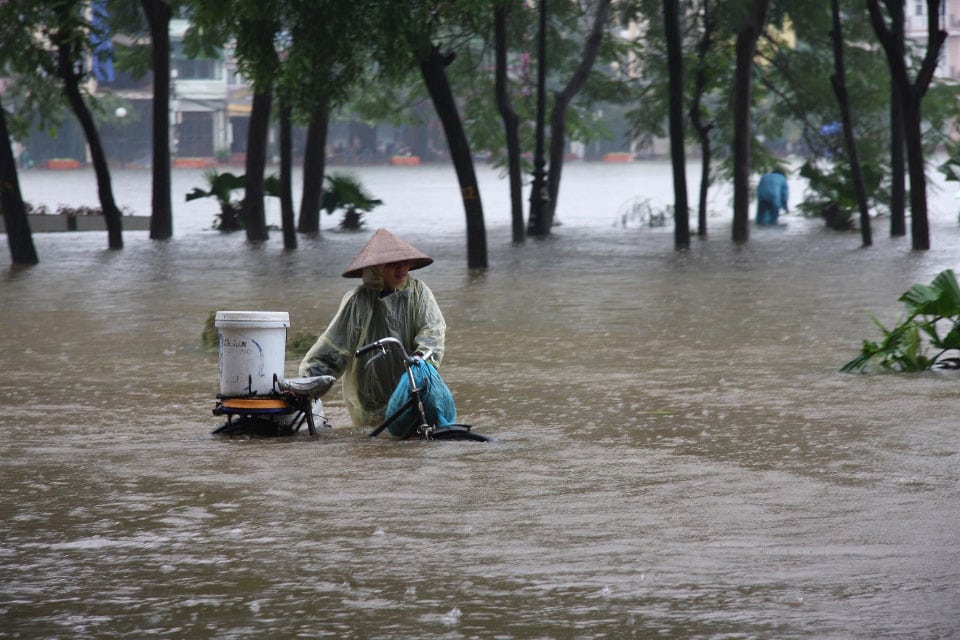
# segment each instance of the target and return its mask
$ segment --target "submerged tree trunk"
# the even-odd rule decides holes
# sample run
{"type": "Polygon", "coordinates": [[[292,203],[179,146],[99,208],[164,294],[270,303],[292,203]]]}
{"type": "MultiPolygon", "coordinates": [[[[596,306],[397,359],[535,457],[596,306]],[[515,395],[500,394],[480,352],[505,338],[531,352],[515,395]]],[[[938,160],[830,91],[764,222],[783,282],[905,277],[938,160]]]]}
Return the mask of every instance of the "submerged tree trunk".
{"type": "Polygon", "coordinates": [[[121,212],[115,202],[112,190],[110,171],[96,125],[90,112],[83,100],[79,84],[80,78],[74,68],[77,54],[68,37],[63,34],[57,34],[56,41],[58,52],[58,73],[64,83],[64,88],[68,101],[84,132],[88,145],[98,185],[98,194],[108,234],[108,245],[110,249],[123,249],[121,212]]]}
{"type": "Polygon", "coordinates": [[[291,250],[297,248],[297,243],[292,192],[292,138],[291,107],[281,100],[279,110],[280,116],[280,184],[281,222],[285,249],[291,250]]]}
{"type": "Polygon", "coordinates": [[[494,10],[495,24],[496,75],[495,88],[497,104],[504,125],[509,182],[509,191],[511,206],[512,234],[513,242],[519,243],[525,240],[525,227],[523,218],[521,153],[519,129],[519,118],[510,100],[507,78],[507,53],[508,47],[506,33],[507,11],[505,7],[499,6],[494,10]]]}
{"type": "Polygon", "coordinates": [[[885,21],[878,0],[866,0],[872,26],[886,54],[891,74],[891,81],[902,99],[903,128],[910,183],[911,225],[912,246],[914,250],[927,250],[930,246],[926,193],[926,182],[922,141],[922,121],[921,104],[938,64],[940,51],[948,34],[939,27],[941,0],[926,0],[927,30],[926,52],[915,80],[911,82],[908,76],[906,62],[903,53],[905,49],[902,28],[898,33],[898,25],[902,25],[902,6],[889,0],[884,3],[892,20],[890,26],[885,21]]]}
{"type": "Polygon", "coordinates": [[[596,7],[596,14],[592,28],[584,44],[581,62],[565,87],[556,94],[551,114],[551,119],[548,184],[549,199],[545,205],[545,228],[549,231],[553,224],[558,198],[566,141],[565,135],[566,127],[566,114],[570,104],[585,83],[594,64],[606,29],[607,16],[609,12],[610,0],[599,0],[596,7]]]}
{"type": "Polygon", "coordinates": [[[843,35],[840,11],[839,0],[831,0],[833,28],[831,34],[833,44],[835,72],[831,77],[831,82],[839,104],[844,135],[851,171],[854,189],[860,212],[860,223],[862,242],[862,246],[867,247],[872,246],[872,238],[868,204],[853,126],[849,97],[847,92],[843,46],[843,35]]]}
{"type": "MultiPolygon", "coordinates": [[[[902,87],[893,81],[897,65],[895,61],[905,59],[904,26],[905,20],[903,3],[885,3],[890,17],[887,62],[891,80],[890,87],[890,151],[891,173],[890,237],[898,237],[906,235],[906,193],[905,180],[907,175],[905,152],[903,101],[902,87]]],[[[876,33],[876,23],[874,29],[876,33]]]]}
{"type": "Polygon", "coordinates": [[[307,131],[303,167],[303,182],[300,211],[297,230],[304,234],[318,234],[320,230],[320,215],[323,185],[325,174],[325,159],[329,118],[329,98],[323,95],[313,111],[307,131]]]}
{"type": "Polygon", "coordinates": [[[33,241],[26,210],[20,188],[16,162],[10,144],[10,135],[6,121],[6,112],[0,103],[0,210],[2,210],[12,264],[17,265],[33,265],[39,262],[33,241]]]}
{"type": "Polygon", "coordinates": [[[907,163],[909,168],[911,217],[911,229],[912,249],[917,250],[926,250],[930,248],[929,228],[926,193],[926,181],[922,135],[921,99],[915,86],[910,86],[907,98],[904,102],[904,123],[907,163]]]}
{"type": "Polygon", "coordinates": [[[736,36],[736,61],[733,106],[733,141],[732,145],[734,184],[733,240],[737,243],[746,242],[749,238],[750,170],[750,157],[752,89],[753,61],[756,50],[756,43],[766,23],[767,12],[770,0],[751,0],[748,14],[738,28],[736,36]]]}
{"type": "Polygon", "coordinates": [[[680,249],[689,247],[689,209],[687,199],[683,97],[685,92],[681,34],[678,4],[678,0],[663,0],[663,7],[669,74],[669,124],[674,194],[675,248],[680,249]]]}
{"type": "Polygon", "coordinates": [[[265,217],[264,200],[264,178],[269,130],[269,121],[272,98],[272,93],[255,90],[249,126],[245,171],[245,194],[243,202],[243,211],[244,225],[248,241],[253,242],[260,242],[268,239],[265,217]]]}
{"type": "Polygon", "coordinates": [[[705,237],[707,233],[707,204],[709,187],[712,180],[711,175],[712,148],[709,134],[714,127],[713,122],[705,123],[702,116],[702,101],[706,90],[707,80],[706,58],[712,46],[713,35],[716,28],[716,18],[711,10],[709,0],[703,0],[701,14],[703,22],[702,33],[697,46],[697,71],[695,75],[694,92],[689,111],[690,120],[697,134],[701,151],[701,177],[698,202],[698,236],[705,237]]]}
{"type": "Polygon", "coordinates": [[[445,66],[450,60],[445,61],[437,46],[431,44],[427,52],[420,60],[421,73],[437,113],[443,126],[451,156],[459,182],[466,215],[467,233],[467,249],[468,269],[486,269],[488,265],[486,237],[482,205],[469,145],[445,71],[445,66]]]}
{"type": "Polygon", "coordinates": [[[152,102],[152,207],[150,227],[150,238],[163,240],[173,236],[171,193],[171,173],[169,127],[170,66],[169,25],[172,13],[169,4],[163,0],[140,0],[148,21],[152,43],[152,63],[154,88],[152,102]]]}
{"type": "Polygon", "coordinates": [[[900,237],[906,235],[906,187],[905,183],[906,167],[903,114],[903,100],[899,88],[891,81],[890,128],[891,172],[890,237],[900,237]]]}

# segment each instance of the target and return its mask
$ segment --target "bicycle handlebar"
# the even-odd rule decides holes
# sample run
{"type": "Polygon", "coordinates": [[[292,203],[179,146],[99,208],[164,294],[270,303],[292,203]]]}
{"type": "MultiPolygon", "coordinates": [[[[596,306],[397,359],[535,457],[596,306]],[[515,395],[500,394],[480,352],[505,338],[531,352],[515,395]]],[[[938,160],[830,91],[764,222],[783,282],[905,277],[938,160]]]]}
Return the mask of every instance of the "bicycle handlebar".
{"type": "MultiPolygon", "coordinates": [[[[387,349],[390,348],[400,351],[406,360],[411,360],[418,354],[410,354],[400,340],[392,337],[385,337],[356,349],[355,356],[359,357],[374,350],[378,350],[382,353],[386,353],[387,349]]],[[[425,353],[419,355],[420,358],[426,360],[432,355],[432,349],[427,349],[425,353]]]]}
{"type": "Polygon", "coordinates": [[[401,349],[403,349],[403,345],[398,343],[400,342],[394,338],[384,338],[363,346],[356,350],[355,356],[358,357],[371,351],[378,350],[385,351],[387,342],[396,342],[401,349]]]}

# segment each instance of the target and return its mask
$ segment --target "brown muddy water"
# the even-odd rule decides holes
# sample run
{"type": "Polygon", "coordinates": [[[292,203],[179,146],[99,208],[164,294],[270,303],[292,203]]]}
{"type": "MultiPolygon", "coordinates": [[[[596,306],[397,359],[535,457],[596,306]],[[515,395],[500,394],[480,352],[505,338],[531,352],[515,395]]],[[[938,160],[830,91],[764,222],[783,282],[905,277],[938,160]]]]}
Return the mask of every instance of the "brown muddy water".
{"type": "MultiPolygon", "coordinates": [[[[337,386],[325,399],[334,429],[277,440],[211,437],[219,358],[199,344],[204,320],[213,310],[280,310],[290,312],[291,332],[320,332],[351,283],[338,275],[368,236],[329,231],[286,253],[278,233],[259,247],[206,230],[216,204],[184,205],[178,192],[202,184],[199,174],[178,174],[176,238],[152,243],[144,232],[128,232],[123,251],[108,251],[103,232],[36,235],[41,265],[0,274],[0,638],[765,638],[960,638],[960,377],[940,374],[851,376],[837,372],[865,339],[878,337],[869,314],[890,325],[901,314],[900,293],[944,269],[960,267],[960,230],[951,193],[938,199],[930,252],[911,253],[908,238],[891,240],[878,219],[873,249],[860,249],[858,236],[826,232],[818,222],[788,216],[785,230],[754,230],[747,246],[732,245],[726,213],[711,219],[711,236],[679,254],[672,249],[672,230],[615,227],[618,207],[639,192],[661,197],[667,168],[637,165],[566,168],[562,226],[550,240],[511,245],[502,190],[485,189],[491,269],[479,275],[465,268],[463,219],[451,171],[367,169],[360,177],[388,205],[370,217],[370,228],[388,226],[437,259],[417,274],[433,288],[450,324],[443,375],[455,394],[461,420],[498,439],[490,444],[395,442],[350,426],[337,386]]],[[[36,171],[23,179],[26,199],[55,203],[96,191],[88,173],[66,177],[36,171]]],[[[123,171],[117,178],[121,204],[149,210],[149,174],[123,171]]]]}

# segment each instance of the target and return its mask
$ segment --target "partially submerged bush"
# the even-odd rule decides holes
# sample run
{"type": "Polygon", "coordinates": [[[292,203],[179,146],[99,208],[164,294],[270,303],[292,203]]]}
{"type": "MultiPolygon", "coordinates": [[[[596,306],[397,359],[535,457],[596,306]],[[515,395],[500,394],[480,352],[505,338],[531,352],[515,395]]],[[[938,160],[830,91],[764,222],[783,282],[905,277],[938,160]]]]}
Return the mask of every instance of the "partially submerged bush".
{"type": "Polygon", "coordinates": [[[205,321],[201,337],[204,350],[211,351],[219,351],[219,330],[215,325],[216,311],[211,311],[208,315],[205,321]]]}
{"type": "Polygon", "coordinates": [[[331,174],[326,176],[326,186],[322,195],[322,207],[328,214],[332,214],[339,209],[343,209],[343,216],[339,225],[340,230],[359,231],[364,226],[363,215],[384,203],[381,199],[373,198],[356,178],[345,174],[331,174]]]}
{"type": "MultiPolygon", "coordinates": [[[[809,160],[800,168],[800,175],[807,180],[807,194],[797,208],[805,217],[821,217],[829,229],[840,231],[851,231],[856,229],[859,216],[859,205],[855,195],[852,173],[848,166],[831,163],[818,163],[809,160]]],[[[862,170],[865,190],[871,206],[876,207],[888,197],[881,185],[883,175],[876,166],[870,163],[863,163],[862,170]]]]}
{"type": "Polygon", "coordinates": [[[916,284],[898,299],[907,306],[908,316],[895,327],[888,330],[875,318],[871,318],[885,336],[880,342],[864,341],[860,355],[843,366],[841,372],[862,373],[872,363],[884,370],[903,371],[919,371],[935,368],[960,368],[960,290],[953,270],[945,270],[936,276],[930,285],[916,284]],[[940,335],[943,328],[947,331],[940,335]],[[928,350],[934,350],[930,356],[928,350]]]}
{"type": "Polygon", "coordinates": [[[191,192],[186,194],[186,201],[209,197],[216,198],[220,207],[220,212],[215,217],[213,228],[225,233],[236,231],[243,228],[243,222],[241,214],[242,201],[233,201],[232,192],[245,187],[245,180],[243,175],[238,176],[229,172],[220,173],[214,169],[205,172],[204,177],[208,184],[207,191],[195,186],[191,192]]]}
{"type": "Polygon", "coordinates": [[[286,353],[287,357],[294,359],[298,362],[303,359],[307,352],[314,344],[318,338],[316,334],[305,332],[299,332],[292,336],[289,336],[286,344],[286,353]]]}
{"type": "Polygon", "coordinates": [[[670,204],[663,208],[656,208],[648,198],[636,197],[623,205],[618,212],[618,224],[624,228],[633,227],[664,227],[673,220],[672,212],[673,208],[670,204]]]}

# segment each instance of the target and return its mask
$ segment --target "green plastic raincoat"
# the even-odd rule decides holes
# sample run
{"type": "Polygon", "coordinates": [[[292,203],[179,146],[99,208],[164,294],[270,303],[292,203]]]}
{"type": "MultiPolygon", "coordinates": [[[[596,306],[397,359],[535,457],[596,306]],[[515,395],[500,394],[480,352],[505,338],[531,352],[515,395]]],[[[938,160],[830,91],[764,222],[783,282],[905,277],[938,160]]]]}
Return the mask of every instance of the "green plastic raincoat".
{"type": "Polygon", "coordinates": [[[359,347],[385,337],[393,337],[401,341],[409,352],[433,350],[430,361],[437,366],[441,362],[444,348],[446,323],[432,292],[424,283],[409,276],[399,288],[384,297],[380,297],[383,288],[382,266],[363,268],[363,283],[344,297],[336,314],[325,331],[307,353],[299,367],[299,376],[331,375],[342,378],[343,395],[353,423],[358,426],[374,426],[383,420],[388,401],[404,370],[401,354],[390,352],[367,365],[369,357],[355,358],[354,353],[359,347]]]}

